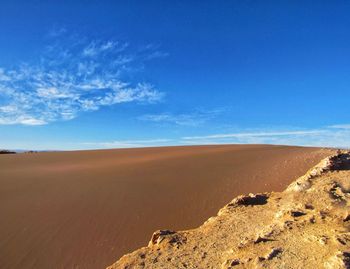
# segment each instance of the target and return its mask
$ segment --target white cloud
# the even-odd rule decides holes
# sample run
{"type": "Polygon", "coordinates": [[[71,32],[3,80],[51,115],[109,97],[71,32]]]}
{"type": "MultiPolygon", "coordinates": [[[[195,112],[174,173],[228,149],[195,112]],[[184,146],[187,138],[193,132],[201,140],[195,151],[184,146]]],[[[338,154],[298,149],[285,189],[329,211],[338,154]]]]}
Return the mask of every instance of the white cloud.
{"type": "Polygon", "coordinates": [[[169,139],[145,139],[143,140],[117,140],[105,142],[92,142],[82,143],[85,147],[94,148],[126,148],[145,147],[160,146],[167,145],[171,142],[173,142],[173,140],[169,139]]]}
{"type": "Polygon", "coordinates": [[[68,30],[64,27],[62,27],[56,28],[58,27],[51,29],[48,34],[49,37],[57,37],[62,35],[66,33],[67,31],[68,30]]]}
{"type": "Polygon", "coordinates": [[[150,43],[140,48],[140,52],[143,53],[143,58],[146,60],[152,60],[158,58],[164,58],[169,56],[169,53],[165,52],[160,50],[160,45],[158,44],[150,43]]]}
{"type": "Polygon", "coordinates": [[[0,68],[0,82],[3,81],[9,81],[11,78],[5,74],[5,72],[3,68],[0,68]]]}
{"type": "Polygon", "coordinates": [[[268,144],[291,145],[307,146],[328,147],[333,147],[350,148],[350,130],[346,129],[335,130],[326,127],[313,130],[292,130],[269,132],[270,131],[243,132],[197,136],[187,136],[181,138],[182,143],[187,144],[268,144]]]}
{"type": "Polygon", "coordinates": [[[43,120],[32,118],[24,118],[19,121],[21,124],[30,125],[41,125],[48,124],[43,120]]]}
{"type": "Polygon", "coordinates": [[[337,124],[339,125],[335,125],[329,126],[329,128],[340,129],[350,129],[350,124],[337,124]]]}
{"type": "Polygon", "coordinates": [[[106,53],[113,52],[111,53],[121,52],[127,48],[128,47],[128,43],[123,43],[111,41],[91,41],[83,50],[82,55],[88,57],[92,57],[97,56],[102,53],[106,53]]]}
{"type": "MultiPolygon", "coordinates": [[[[81,41],[70,42],[66,44],[57,42],[47,48],[38,62],[31,64],[23,64],[11,69],[0,68],[0,124],[10,124],[41,125],[60,120],[69,120],[78,116],[80,112],[97,110],[103,106],[109,106],[129,102],[153,103],[158,101],[165,95],[149,83],[129,81],[122,78],[128,64],[128,72],[134,68],[131,64],[142,64],[143,55],[139,56],[135,54],[123,52],[128,48],[128,44],[114,41],[107,41],[95,40],[88,43],[81,41]],[[122,61],[123,67],[115,64],[122,61]]],[[[65,39],[61,36],[67,31],[62,29],[52,33],[51,36],[60,36],[60,41],[65,39]]]]}
{"type": "Polygon", "coordinates": [[[170,113],[148,114],[139,117],[139,120],[152,122],[156,123],[160,123],[173,124],[181,126],[194,126],[192,127],[198,126],[218,116],[227,110],[227,108],[219,108],[221,109],[205,110],[197,110],[190,113],[184,113],[176,114],[170,113]]]}
{"type": "Polygon", "coordinates": [[[145,56],[146,60],[150,60],[158,58],[163,58],[169,56],[169,53],[164,52],[160,51],[155,51],[153,52],[148,55],[145,56]]]}
{"type": "Polygon", "coordinates": [[[184,140],[191,140],[206,139],[206,140],[210,139],[231,138],[240,138],[261,137],[269,137],[290,136],[298,136],[313,135],[317,135],[325,132],[325,130],[307,130],[303,131],[292,131],[270,132],[256,132],[240,133],[218,134],[202,136],[197,136],[183,137],[184,140]]]}

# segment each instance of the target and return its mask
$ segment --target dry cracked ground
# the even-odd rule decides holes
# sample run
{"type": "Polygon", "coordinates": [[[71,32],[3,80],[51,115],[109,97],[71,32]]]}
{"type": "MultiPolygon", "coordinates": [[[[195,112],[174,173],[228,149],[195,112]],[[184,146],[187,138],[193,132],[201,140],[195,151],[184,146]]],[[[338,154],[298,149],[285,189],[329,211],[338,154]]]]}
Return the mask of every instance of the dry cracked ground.
{"type": "Polygon", "coordinates": [[[122,257],[108,269],[165,268],[313,268],[350,268],[350,153],[343,151],[327,158],[293,183],[284,192],[253,194],[239,196],[219,211],[218,215],[209,219],[201,226],[196,229],[178,232],[166,230],[158,231],[154,233],[148,246],[135,251],[122,257]]]}

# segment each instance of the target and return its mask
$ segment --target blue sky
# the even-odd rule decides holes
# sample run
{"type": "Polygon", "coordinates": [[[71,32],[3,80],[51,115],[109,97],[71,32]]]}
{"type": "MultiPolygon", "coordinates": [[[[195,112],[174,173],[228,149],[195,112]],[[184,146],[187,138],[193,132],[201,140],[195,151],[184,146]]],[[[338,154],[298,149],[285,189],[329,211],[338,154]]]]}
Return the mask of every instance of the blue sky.
{"type": "Polygon", "coordinates": [[[25,149],[80,149],[176,145],[235,143],[262,143],[350,147],[350,75],[350,34],[349,1],[121,1],[10,1],[2,0],[0,12],[0,148],[25,149]]]}

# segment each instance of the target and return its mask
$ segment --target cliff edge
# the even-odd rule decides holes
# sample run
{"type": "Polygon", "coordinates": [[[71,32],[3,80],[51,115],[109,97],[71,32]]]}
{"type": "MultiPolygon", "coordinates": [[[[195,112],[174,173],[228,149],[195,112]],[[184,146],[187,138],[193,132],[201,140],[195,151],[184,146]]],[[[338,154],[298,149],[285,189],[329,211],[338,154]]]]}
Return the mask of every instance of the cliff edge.
{"type": "Polygon", "coordinates": [[[124,256],[107,269],[166,268],[308,268],[350,268],[350,153],[346,151],[339,151],[338,153],[323,160],[306,174],[295,181],[283,192],[252,194],[237,197],[218,212],[217,216],[210,218],[201,226],[196,229],[178,232],[167,230],[161,230],[154,233],[147,247],[144,247],[124,256]]]}

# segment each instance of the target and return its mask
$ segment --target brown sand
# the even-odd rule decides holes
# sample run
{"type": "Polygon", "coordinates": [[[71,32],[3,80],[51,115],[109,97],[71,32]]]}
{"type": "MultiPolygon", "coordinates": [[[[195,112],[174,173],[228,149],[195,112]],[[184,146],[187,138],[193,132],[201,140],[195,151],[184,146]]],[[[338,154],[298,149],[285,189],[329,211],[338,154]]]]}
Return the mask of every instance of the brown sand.
{"type": "Polygon", "coordinates": [[[143,269],[147,268],[158,269],[203,269],[258,269],[262,268],[285,269],[313,269],[317,268],[332,269],[350,269],[350,152],[343,152],[326,158],[306,174],[295,181],[283,192],[253,194],[238,196],[218,212],[217,216],[211,218],[198,228],[190,230],[177,232],[166,230],[156,231],[152,236],[149,245],[124,256],[108,269],[143,269]]]}
{"type": "Polygon", "coordinates": [[[255,145],[226,145],[219,146],[175,147],[88,151],[4,155],[0,155],[0,268],[4,269],[29,268],[103,268],[117,260],[122,255],[146,244],[154,230],[166,228],[176,230],[181,230],[196,227],[202,223],[236,195],[251,192],[280,191],[331,152],[314,148],[255,145]]]}

